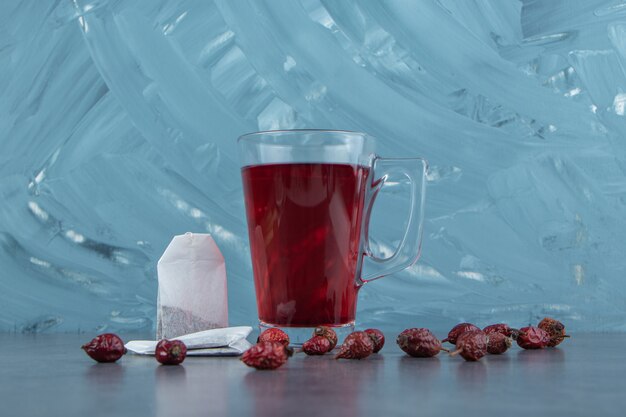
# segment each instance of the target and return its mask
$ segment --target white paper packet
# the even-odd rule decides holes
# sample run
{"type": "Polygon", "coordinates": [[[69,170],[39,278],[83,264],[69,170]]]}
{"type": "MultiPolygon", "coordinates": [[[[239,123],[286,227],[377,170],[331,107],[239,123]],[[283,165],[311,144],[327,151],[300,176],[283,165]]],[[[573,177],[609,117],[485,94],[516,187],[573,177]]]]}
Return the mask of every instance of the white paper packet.
{"type": "Polygon", "coordinates": [[[157,339],[170,339],[205,330],[228,327],[228,313],[227,284],[224,258],[216,244],[209,234],[188,233],[174,237],[157,263],[158,281],[157,318],[157,339]]]}
{"type": "MultiPolygon", "coordinates": [[[[184,342],[187,347],[187,356],[238,356],[251,347],[251,343],[247,341],[246,337],[251,333],[253,327],[247,326],[237,326],[239,327],[222,328],[203,331],[172,338],[184,342]]],[[[143,355],[154,355],[158,341],[142,340],[130,341],[125,345],[127,350],[133,353],[143,355]]]]}

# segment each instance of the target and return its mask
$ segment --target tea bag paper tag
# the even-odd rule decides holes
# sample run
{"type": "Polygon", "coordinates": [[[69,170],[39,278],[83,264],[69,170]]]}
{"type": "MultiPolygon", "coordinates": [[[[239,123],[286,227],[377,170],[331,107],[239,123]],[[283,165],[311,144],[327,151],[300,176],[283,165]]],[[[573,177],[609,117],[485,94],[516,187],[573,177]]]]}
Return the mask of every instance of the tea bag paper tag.
{"type": "Polygon", "coordinates": [[[228,327],[227,281],[224,258],[216,244],[209,234],[188,233],[174,237],[157,263],[158,283],[157,316],[157,340],[176,337],[205,330],[228,327]]]}
{"type": "MultiPolygon", "coordinates": [[[[251,347],[251,343],[245,338],[252,332],[252,327],[246,326],[235,327],[209,330],[181,336],[173,339],[183,341],[187,348],[187,356],[238,356],[251,347]]],[[[125,346],[132,353],[143,355],[154,355],[158,341],[143,340],[129,341],[125,346]]]]}

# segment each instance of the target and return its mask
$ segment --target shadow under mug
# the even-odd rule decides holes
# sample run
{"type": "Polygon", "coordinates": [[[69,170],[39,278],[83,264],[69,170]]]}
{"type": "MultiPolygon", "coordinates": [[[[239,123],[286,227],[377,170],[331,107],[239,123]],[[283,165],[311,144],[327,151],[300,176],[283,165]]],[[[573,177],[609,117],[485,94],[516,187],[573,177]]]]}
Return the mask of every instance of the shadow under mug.
{"type": "Polygon", "coordinates": [[[300,343],[310,338],[314,328],[321,325],[334,327],[340,337],[354,330],[358,291],[365,283],[404,269],[416,262],[420,255],[427,163],[423,158],[382,158],[375,155],[375,138],[360,132],[326,130],[283,130],[251,133],[239,137],[238,142],[260,329],[279,327],[288,333],[293,343],[300,343]],[[369,248],[368,226],[375,197],[390,176],[396,181],[406,181],[410,188],[410,209],[407,227],[395,252],[387,258],[377,258],[369,248]],[[364,263],[371,272],[365,276],[361,275],[364,263]]]}

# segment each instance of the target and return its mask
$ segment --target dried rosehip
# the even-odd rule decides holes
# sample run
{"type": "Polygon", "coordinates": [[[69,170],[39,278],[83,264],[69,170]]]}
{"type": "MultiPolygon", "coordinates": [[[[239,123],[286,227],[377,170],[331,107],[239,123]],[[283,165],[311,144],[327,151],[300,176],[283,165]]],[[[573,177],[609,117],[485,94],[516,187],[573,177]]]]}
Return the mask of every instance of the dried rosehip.
{"type": "Polygon", "coordinates": [[[507,324],[502,323],[498,324],[494,324],[487,326],[482,331],[488,335],[495,333],[499,333],[505,335],[503,336],[512,337],[515,341],[519,335],[519,330],[509,327],[507,324]]]}
{"type": "Polygon", "coordinates": [[[303,343],[302,348],[303,352],[309,355],[322,355],[330,351],[331,343],[329,339],[323,336],[315,336],[303,343]]]}
{"type": "Polygon", "coordinates": [[[328,327],[324,326],[319,326],[314,329],[313,336],[321,336],[326,337],[329,341],[331,346],[329,350],[330,350],[334,349],[337,344],[338,340],[336,332],[332,329],[328,327]]]}
{"type": "Polygon", "coordinates": [[[449,354],[452,355],[460,354],[466,361],[476,361],[483,357],[487,352],[487,335],[480,329],[478,330],[472,330],[461,334],[456,341],[456,350],[449,354]]]}
{"type": "Polygon", "coordinates": [[[470,323],[460,323],[452,328],[448,334],[447,338],[443,339],[442,343],[448,342],[455,345],[458,338],[462,333],[469,331],[473,331],[480,330],[478,327],[470,323]]]}
{"type": "Polygon", "coordinates": [[[373,353],[376,353],[380,351],[383,347],[385,342],[385,338],[383,333],[380,330],[376,329],[366,329],[364,332],[368,334],[372,340],[374,344],[374,348],[373,353]]]}
{"type": "Polygon", "coordinates": [[[488,339],[487,348],[487,352],[491,354],[501,354],[505,352],[510,348],[512,343],[511,338],[501,333],[493,332],[487,335],[488,339]]]}
{"type": "Polygon", "coordinates": [[[257,339],[257,343],[262,342],[277,342],[282,344],[286,347],[289,346],[290,341],[289,337],[285,332],[278,328],[269,328],[262,332],[257,339]]]}
{"type": "Polygon", "coordinates": [[[98,362],[105,363],[115,362],[126,353],[126,349],[121,338],[114,334],[110,333],[106,333],[97,336],[88,343],[82,346],[82,348],[90,357],[98,362]]]}
{"type": "Polygon", "coordinates": [[[367,357],[373,353],[374,344],[368,334],[362,331],[357,331],[348,335],[345,339],[341,347],[339,352],[335,357],[335,359],[362,359],[367,357]]]}
{"type": "Polygon", "coordinates": [[[547,345],[549,347],[554,347],[558,345],[563,342],[564,338],[570,337],[565,333],[565,326],[559,321],[553,318],[545,317],[538,325],[539,328],[542,329],[548,333],[550,337],[550,340],[547,345]]]}
{"type": "Polygon", "coordinates": [[[549,334],[544,330],[540,328],[532,326],[528,326],[520,329],[520,334],[517,340],[517,344],[521,347],[525,349],[542,349],[548,346],[551,339],[549,334]]]}
{"type": "Polygon", "coordinates": [[[433,334],[429,329],[423,328],[412,328],[405,330],[399,334],[396,341],[398,345],[404,352],[413,357],[432,357],[437,355],[442,350],[447,350],[442,347],[441,343],[433,334]]]}
{"type": "Polygon", "coordinates": [[[287,362],[288,358],[287,349],[282,342],[260,342],[250,348],[245,352],[243,354],[240,360],[248,366],[263,370],[275,369],[287,362]]]}
{"type": "Polygon", "coordinates": [[[186,358],[187,348],[183,341],[175,340],[170,340],[164,339],[159,341],[155,350],[155,357],[158,362],[165,365],[177,365],[183,362],[186,358]]]}

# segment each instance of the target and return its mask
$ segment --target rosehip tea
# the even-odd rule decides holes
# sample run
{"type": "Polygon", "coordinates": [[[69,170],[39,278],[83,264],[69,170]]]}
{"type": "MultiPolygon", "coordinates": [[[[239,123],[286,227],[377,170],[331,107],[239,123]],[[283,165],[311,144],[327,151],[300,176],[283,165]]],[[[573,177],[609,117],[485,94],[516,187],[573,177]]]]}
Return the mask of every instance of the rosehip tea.
{"type": "Polygon", "coordinates": [[[294,164],[273,164],[244,167],[242,173],[259,317],[262,322],[289,327],[314,327],[320,325],[340,325],[354,322],[358,287],[355,280],[361,242],[361,228],[366,186],[369,171],[367,167],[344,164],[298,163],[294,164]]]}
{"type": "Polygon", "coordinates": [[[426,162],[419,158],[387,159],[376,156],[374,137],[358,132],[307,129],[258,132],[240,136],[238,143],[256,296],[261,330],[278,326],[288,334],[291,343],[299,344],[309,339],[312,331],[319,326],[331,327],[344,336],[354,328],[358,289],[367,282],[404,269],[413,264],[419,256],[421,242],[426,162]],[[367,233],[370,213],[377,193],[390,182],[408,186],[410,212],[405,230],[398,238],[400,243],[391,257],[380,259],[369,250],[367,233]],[[362,266],[367,267],[366,275],[362,273],[362,266]]]}

